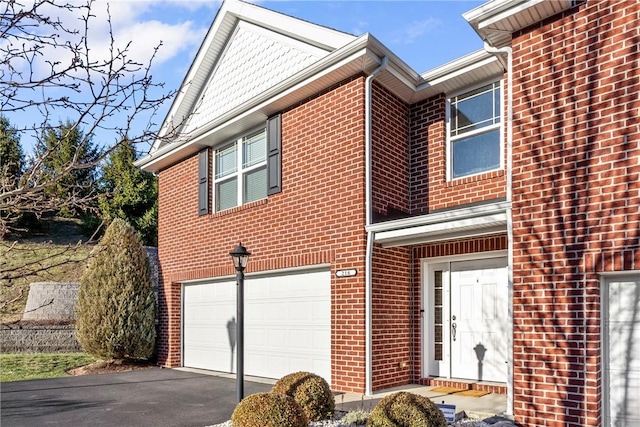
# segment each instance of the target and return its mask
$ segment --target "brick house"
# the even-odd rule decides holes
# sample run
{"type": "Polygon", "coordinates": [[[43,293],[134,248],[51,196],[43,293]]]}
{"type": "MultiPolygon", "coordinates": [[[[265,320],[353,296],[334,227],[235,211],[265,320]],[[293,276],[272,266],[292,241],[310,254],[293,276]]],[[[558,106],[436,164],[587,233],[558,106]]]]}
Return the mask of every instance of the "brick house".
{"type": "Polygon", "coordinates": [[[493,0],[463,15],[485,43],[486,48],[419,75],[370,34],[353,36],[235,0],[224,1],[163,125],[163,136],[137,165],[159,174],[160,341],[158,362],[169,367],[183,366],[234,372],[235,275],[228,252],[240,241],[252,252],[246,278],[245,373],[274,378],[295,370],[311,370],[325,377],[335,390],[369,393],[404,384],[450,384],[505,392],[515,420],[526,426],[638,425],[640,384],[640,4],[626,1],[581,1],[493,0]]]}

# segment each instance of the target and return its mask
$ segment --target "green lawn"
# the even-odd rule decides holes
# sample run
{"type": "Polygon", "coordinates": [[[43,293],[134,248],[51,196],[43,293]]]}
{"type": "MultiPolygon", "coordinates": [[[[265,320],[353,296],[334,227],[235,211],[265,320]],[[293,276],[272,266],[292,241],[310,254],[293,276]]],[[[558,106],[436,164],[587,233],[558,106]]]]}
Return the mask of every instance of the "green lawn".
{"type": "Polygon", "coordinates": [[[94,358],[84,353],[63,353],[41,354],[0,354],[0,382],[17,381],[21,380],[51,378],[66,376],[65,370],[89,364],[95,361],[94,358]]]}

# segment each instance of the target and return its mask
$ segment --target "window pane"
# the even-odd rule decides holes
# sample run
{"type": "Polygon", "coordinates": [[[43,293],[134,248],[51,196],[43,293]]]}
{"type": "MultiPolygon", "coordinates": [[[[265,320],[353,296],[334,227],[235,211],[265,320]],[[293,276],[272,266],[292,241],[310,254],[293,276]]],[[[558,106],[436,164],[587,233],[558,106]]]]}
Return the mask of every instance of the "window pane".
{"type": "Polygon", "coordinates": [[[237,178],[233,178],[216,184],[216,211],[220,211],[234,207],[238,205],[237,200],[237,178]]]}
{"type": "Polygon", "coordinates": [[[500,150],[499,143],[500,129],[487,132],[453,142],[452,148],[453,162],[452,173],[454,178],[479,173],[490,170],[496,169],[500,167],[500,150]]]}
{"type": "Polygon", "coordinates": [[[443,345],[441,344],[435,344],[435,346],[434,351],[435,349],[434,359],[438,361],[442,361],[443,359],[443,345]]]}
{"type": "Polygon", "coordinates": [[[245,138],[243,146],[243,167],[248,167],[256,164],[265,161],[266,157],[266,136],[265,131],[258,132],[258,134],[245,138]]]}
{"type": "Polygon", "coordinates": [[[480,128],[489,125],[493,124],[493,98],[491,93],[485,93],[452,105],[452,114],[455,118],[456,127],[454,129],[456,135],[462,131],[467,131],[480,128]]]}
{"type": "Polygon", "coordinates": [[[455,136],[465,132],[495,124],[500,122],[500,88],[498,83],[494,83],[451,99],[451,134],[455,136]]]}
{"type": "Polygon", "coordinates": [[[231,145],[226,147],[218,150],[216,150],[216,173],[215,177],[220,178],[236,172],[237,168],[237,155],[236,144],[231,145]]]}
{"type": "Polygon", "coordinates": [[[245,203],[246,203],[262,199],[267,197],[267,172],[266,167],[249,172],[245,176],[244,182],[245,190],[245,203]]]}

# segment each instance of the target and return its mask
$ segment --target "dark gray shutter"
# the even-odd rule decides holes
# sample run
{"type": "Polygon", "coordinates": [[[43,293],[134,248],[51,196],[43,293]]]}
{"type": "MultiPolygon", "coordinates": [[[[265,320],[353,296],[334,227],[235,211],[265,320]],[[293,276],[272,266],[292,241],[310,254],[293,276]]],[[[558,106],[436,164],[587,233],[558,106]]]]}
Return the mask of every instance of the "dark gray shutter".
{"type": "Polygon", "coordinates": [[[209,213],[209,150],[206,149],[198,153],[198,211],[199,215],[204,215],[209,213]]]}
{"type": "Polygon", "coordinates": [[[282,191],[282,182],[281,178],[282,170],[281,145],[281,115],[279,114],[272,117],[267,120],[267,176],[268,181],[267,185],[268,191],[268,196],[282,191]]]}

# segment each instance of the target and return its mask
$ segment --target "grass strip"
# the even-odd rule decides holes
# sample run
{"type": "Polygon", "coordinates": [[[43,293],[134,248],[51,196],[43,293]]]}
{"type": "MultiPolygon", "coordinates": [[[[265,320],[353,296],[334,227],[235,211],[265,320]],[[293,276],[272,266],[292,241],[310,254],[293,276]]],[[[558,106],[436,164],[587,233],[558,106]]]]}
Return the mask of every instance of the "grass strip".
{"type": "Polygon", "coordinates": [[[67,376],[66,371],[73,368],[89,364],[97,360],[85,353],[51,353],[43,354],[21,353],[15,353],[13,354],[0,354],[0,382],[18,381],[22,380],[39,379],[60,377],[67,376]]]}

